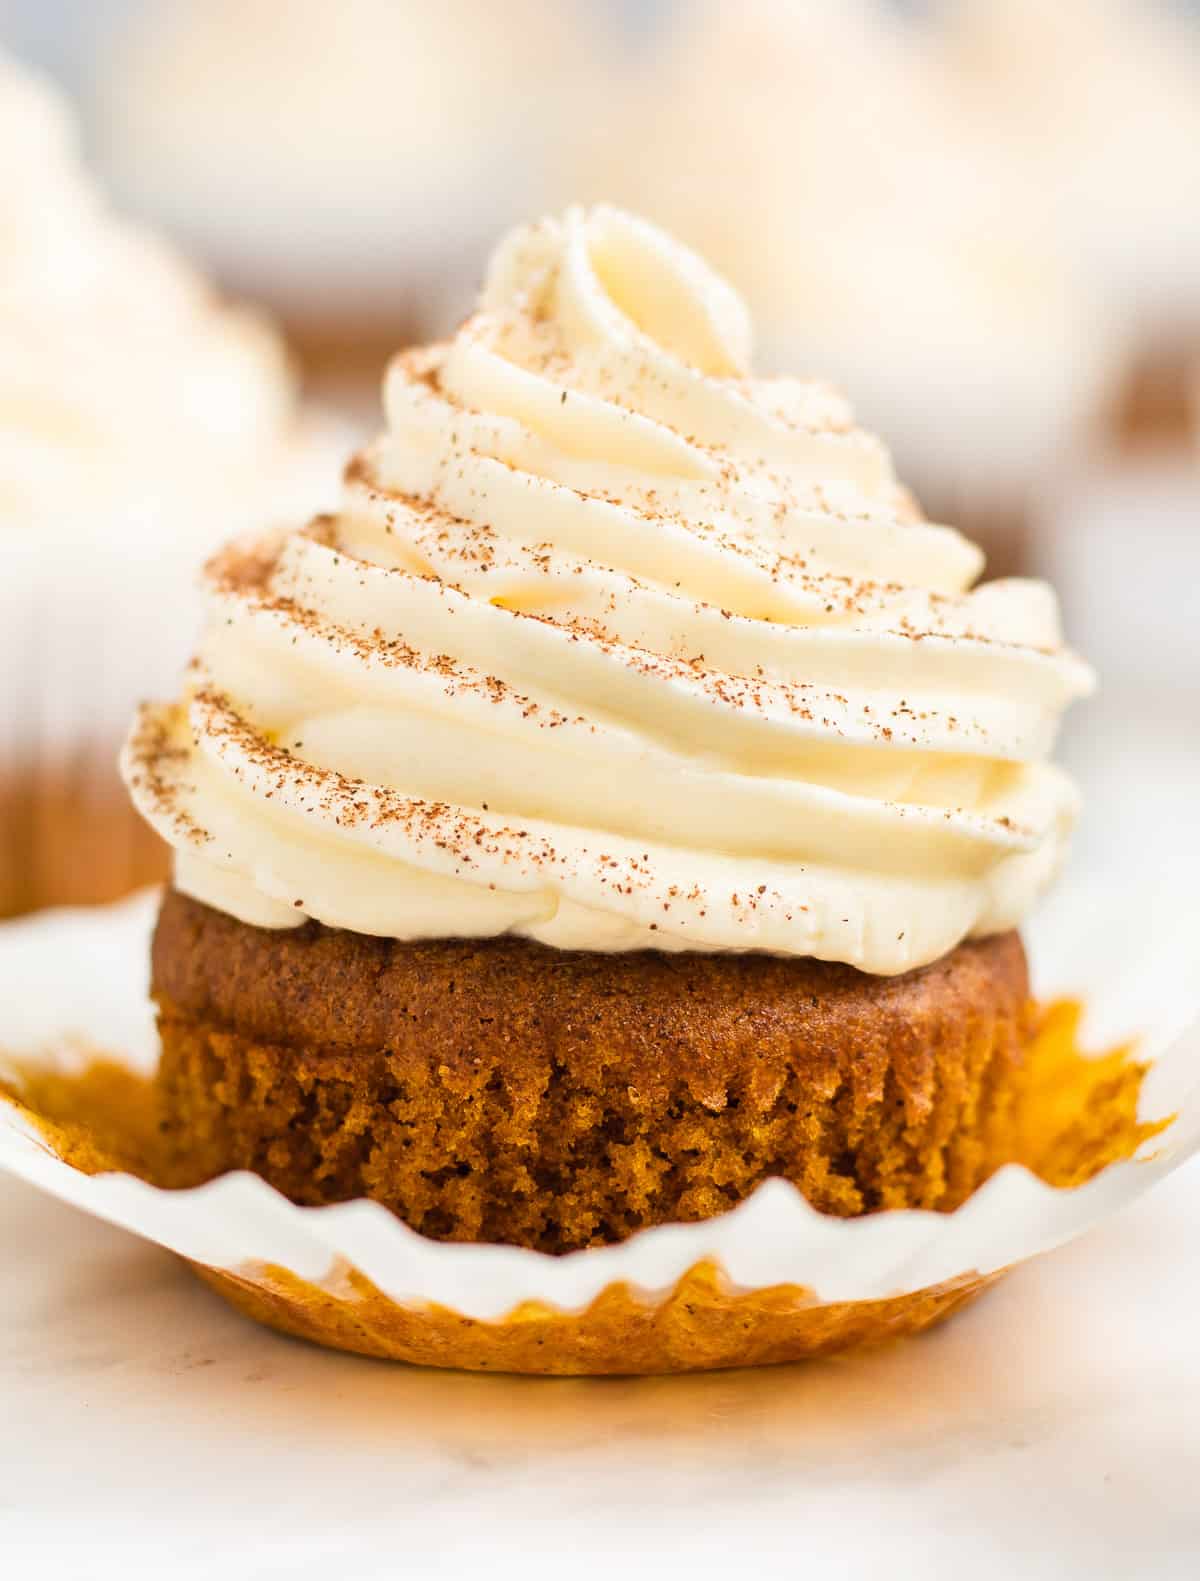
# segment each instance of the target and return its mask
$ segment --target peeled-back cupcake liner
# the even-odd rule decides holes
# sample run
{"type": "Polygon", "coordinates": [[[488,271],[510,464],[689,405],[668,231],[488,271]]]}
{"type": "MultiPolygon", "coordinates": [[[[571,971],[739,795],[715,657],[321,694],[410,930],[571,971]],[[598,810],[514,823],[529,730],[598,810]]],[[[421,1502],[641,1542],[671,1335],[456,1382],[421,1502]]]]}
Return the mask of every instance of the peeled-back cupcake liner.
{"type": "MultiPolygon", "coordinates": [[[[1087,885],[1051,918],[1083,976],[1058,977],[1049,951],[1039,986],[1083,990],[1095,1034],[1129,1030],[1127,1017],[1151,1008],[1152,1068],[1141,1090],[1141,1120],[1175,1119],[1128,1162],[1110,1164],[1085,1184],[1068,1189],[1049,1187],[1021,1166],[1008,1165],[952,1214],[897,1209],[848,1220],[822,1216],[783,1180],[768,1180],[743,1205],[712,1221],[648,1229],[620,1244],[556,1257],[510,1246],[437,1242],[424,1238],[370,1200],[319,1208],[296,1207],[256,1176],[238,1173],[186,1191],[164,1191],[126,1173],[86,1174],[56,1153],[51,1132],[15,1104],[0,1104],[0,1165],[65,1201],[177,1253],[238,1307],[273,1326],[342,1348],[436,1365],[533,1372],[655,1372],[795,1359],[923,1328],[954,1310],[1007,1268],[1072,1240],[1130,1202],[1200,1149],[1200,1023],[1173,1038],[1169,1033],[1196,1010],[1200,931],[1160,904],[1148,967],[1117,974],[1101,942],[1113,936],[1087,885]]],[[[0,1039],[17,1086],[22,1072],[75,1070],[100,1052],[145,1076],[157,1059],[151,1009],[146,1001],[148,942],[158,897],[150,892],[116,907],[53,913],[0,929],[0,1039]]]]}

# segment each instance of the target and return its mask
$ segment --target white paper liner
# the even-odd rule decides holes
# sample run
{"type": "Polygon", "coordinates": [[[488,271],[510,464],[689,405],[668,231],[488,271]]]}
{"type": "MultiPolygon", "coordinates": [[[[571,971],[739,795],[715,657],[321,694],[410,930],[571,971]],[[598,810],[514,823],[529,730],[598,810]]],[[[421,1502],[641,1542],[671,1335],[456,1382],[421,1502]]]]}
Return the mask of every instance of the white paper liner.
{"type": "MultiPolygon", "coordinates": [[[[327,1282],[349,1263],[394,1301],[406,1304],[438,1303],[471,1318],[496,1320],[527,1299],[574,1312],[616,1280],[649,1290],[668,1289],[701,1259],[716,1258],[734,1284],[748,1291],[793,1282],[825,1302],[869,1300],[915,1292],[970,1273],[987,1274],[1066,1243],[1125,1205],[1200,1149],[1200,1024],[1195,1024],[1160,1054],[1143,1092],[1142,1119],[1179,1112],[1169,1132],[1147,1144],[1139,1160],[1111,1165],[1087,1184],[1071,1190],[1052,1189],[1019,1166],[1006,1166],[956,1212],[892,1211],[850,1220],[821,1216],[786,1181],[768,1181],[740,1208],[709,1222],[650,1229],[619,1245],[556,1257],[519,1248],[433,1242],[413,1232],[380,1206],[365,1200],[323,1208],[297,1208],[255,1175],[233,1174],[192,1191],[166,1192],[122,1173],[88,1177],[59,1160],[30,1122],[0,1103],[0,1166],[67,1202],[201,1264],[233,1272],[255,1263],[282,1266],[306,1281],[327,1282]]],[[[158,897],[150,892],[116,907],[54,912],[0,928],[0,1044],[10,1055],[69,1065],[98,1046],[143,1072],[156,1058],[152,1016],[145,1001],[148,943],[158,897]]],[[[1175,945],[1152,994],[1161,1012],[1165,983],[1174,984],[1161,1023],[1178,1018],[1200,992],[1200,931],[1174,901],[1160,903],[1161,934],[1175,945]]],[[[1109,957],[1099,950],[1087,979],[1069,985],[1095,1002],[1094,1024],[1116,1025],[1138,998],[1126,982],[1115,997],[1109,957]]],[[[1068,907],[1059,907],[1055,931],[1088,959],[1085,944],[1108,936],[1086,887],[1068,907]]],[[[1067,987],[1049,961],[1041,986],[1067,987]]]]}
{"type": "Polygon", "coordinates": [[[117,755],[140,700],[174,695],[203,623],[206,608],[198,578],[203,561],[230,535],[279,521],[301,520],[336,500],[343,466],[356,436],[342,418],[315,406],[300,415],[291,439],[250,491],[259,498],[230,498],[228,511],[202,509],[183,495],[174,509],[165,506],[117,518],[79,516],[50,523],[0,522],[0,911],[52,903],[120,895],[161,871],[119,782],[117,755]],[[86,837],[92,824],[100,831],[93,846],[86,837]]]}
{"type": "Polygon", "coordinates": [[[230,498],[228,514],[198,511],[184,492],[176,504],[122,519],[86,515],[52,524],[5,523],[0,534],[0,673],[4,679],[4,708],[0,724],[0,751],[4,765],[57,760],[80,745],[100,742],[115,755],[138,699],[173,692],[193,648],[204,615],[198,575],[204,559],[232,534],[279,520],[302,519],[337,500],[340,474],[357,435],[335,414],[314,407],[300,416],[293,437],[255,485],[262,489],[258,501],[230,498]]]}

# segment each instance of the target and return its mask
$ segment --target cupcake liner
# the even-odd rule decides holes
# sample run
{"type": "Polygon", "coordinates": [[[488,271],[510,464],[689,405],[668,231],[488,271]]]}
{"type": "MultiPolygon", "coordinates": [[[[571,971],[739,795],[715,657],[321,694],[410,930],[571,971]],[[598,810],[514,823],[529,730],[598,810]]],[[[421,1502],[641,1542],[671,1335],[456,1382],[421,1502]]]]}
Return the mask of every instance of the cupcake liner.
{"type": "MultiPolygon", "coordinates": [[[[852,1220],[822,1217],[784,1180],[768,1181],[744,1204],[719,1219],[647,1230],[618,1245],[555,1257],[519,1248],[429,1241],[366,1199],[321,1209],[296,1207],[255,1176],[235,1173],[190,1191],[164,1192],[127,1173],[87,1174],[67,1161],[71,1150],[15,1103],[0,1104],[0,1166],[68,1202],[187,1258],[233,1304],[273,1326],[346,1349],[439,1365],[540,1372],[664,1371],[794,1359],[925,1327],[960,1306],[1006,1268],[1071,1240],[1139,1195],[1200,1148],[1200,1025],[1193,1025],[1159,1053],[1142,1093],[1142,1119],[1177,1118],[1128,1162],[1111,1164],[1081,1187],[1054,1189],[1018,1165],[1006,1166],[953,1214],[895,1210],[852,1220]]],[[[156,1055],[152,1017],[145,1000],[148,940],[158,896],[147,893],[117,907],[50,914],[0,931],[0,1041],[13,1060],[10,1074],[76,1070],[99,1049],[140,1075],[152,1070],[156,1055]]],[[[1164,1028],[1195,1008],[1198,929],[1182,925],[1158,918],[1175,949],[1173,961],[1155,952],[1160,978],[1146,986],[1164,1028]]],[[[1097,1015],[1123,1015],[1138,996],[1105,994],[1108,960],[1097,950],[1091,979],[1097,1015]]],[[[1083,940],[1105,938],[1085,887],[1073,909],[1083,940]]]]}
{"type": "Polygon", "coordinates": [[[12,533],[0,543],[0,667],[6,679],[0,765],[0,913],[12,913],[45,902],[115,895],[161,874],[162,856],[138,836],[116,773],[116,754],[129,712],[145,684],[167,683],[179,671],[200,622],[200,605],[193,588],[195,543],[165,541],[148,530],[125,544],[99,527],[90,537],[81,523],[79,529],[12,533]]]}

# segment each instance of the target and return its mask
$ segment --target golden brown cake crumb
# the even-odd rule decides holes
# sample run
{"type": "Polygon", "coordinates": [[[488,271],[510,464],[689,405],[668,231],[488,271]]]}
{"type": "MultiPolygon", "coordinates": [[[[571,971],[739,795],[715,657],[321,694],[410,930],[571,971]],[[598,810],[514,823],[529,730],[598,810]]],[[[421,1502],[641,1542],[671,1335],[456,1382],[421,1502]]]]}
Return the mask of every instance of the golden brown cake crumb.
{"type": "MultiPolygon", "coordinates": [[[[823,1305],[809,1291],[790,1283],[746,1291],[733,1286],[718,1265],[704,1261],[687,1270],[672,1288],[650,1292],[611,1282],[587,1308],[574,1313],[526,1300],[500,1320],[481,1321],[433,1304],[393,1302],[351,1265],[340,1263],[317,1285],[283,1268],[243,1263],[235,1272],[197,1266],[197,1272],[242,1311],[274,1327],[338,1348],[428,1365],[538,1373],[663,1372],[785,1361],[826,1354],[917,1332],[949,1315],[1000,1275],[967,1272],[946,1284],[885,1300],[823,1305]]],[[[1098,1058],[1082,1055],[1077,1041],[1080,1007],[1061,1002],[1034,1013],[1013,1107],[1014,1123],[1002,1129],[1015,1150],[1010,1156],[1056,1186],[1074,1187],[1117,1160],[1128,1158],[1168,1123],[1138,1121],[1139,1092],[1147,1068],[1123,1048],[1098,1058]]],[[[9,1081],[0,1076],[0,1095],[36,1124],[53,1153],[84,1173],[127,1169],[157,1185],[168,1185],[172,1174],[163,1152],[173,1151],[178,1174],[179,1130],[158,1125],[161,1089],[122,1066],[101,1060],[62,1074],[40,1062],[12,1067],[9,1081]]]]}
{"type": "Polygon", "coordinates": [[[170,891],[156,933],[152,972],[163,1046],[159,1083],[172,1184],[195,1184],[232,1168],[253,1169],[297,1202],[315,1204],[372,1196],[430,1237],[514,1243],[556,1252],[619,1240],[651,1224],[707,1218],[739,1203],[770,1175],[791,1179],[818,1209],[846,1216],[898,1205],[953,1209],[1013,1150],[1029,1023],[1025,958],[1016,934],[964,945],[930,967],[890,980],[834,964],[759,956],[570,953],[515,939],[395,942],[308,925],[290,933],[254,929],[170,891]]]}

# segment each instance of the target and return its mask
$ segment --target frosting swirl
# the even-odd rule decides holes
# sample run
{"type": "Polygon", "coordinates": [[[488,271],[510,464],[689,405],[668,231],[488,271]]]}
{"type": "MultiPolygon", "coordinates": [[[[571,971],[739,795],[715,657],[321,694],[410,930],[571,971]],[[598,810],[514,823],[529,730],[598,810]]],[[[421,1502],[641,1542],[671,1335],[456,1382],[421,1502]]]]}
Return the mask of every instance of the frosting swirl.
{"type": "Polygon", "coordinates": [[[178,887],[255,925],[321,923],[398,938],[515,932],[562,948],[760,950],[838,960],[887,974],[932,961],[966,936],[1013,926],[1056,871],[1075,814],[1074,788],[1046,759],[1064,706],[1089,688],[1090,672],[1062,647],[1054,594],[1033,581],[973,585],[982,557],[956,531],[921,521],[879,442],[855,427],[845,402],[820,384],[749,377],[750,325],[739,297],[699,259],[645,222],[603,206],[515,232],[495,253],[479,307],[450,343],[398,356],[386,377],[387,432],[349,466],[341,512],[282,538],[229,550],[208,568],[212,616],[182,704],[143,711],[126,750],[125,775],[144,814],[176,846],[178,887]]]}

